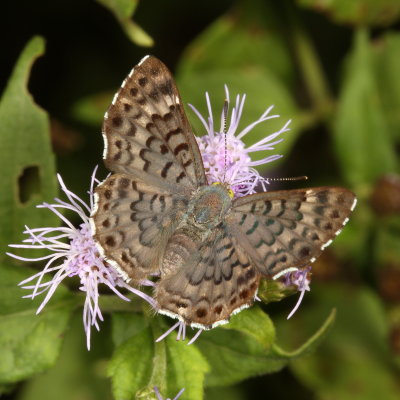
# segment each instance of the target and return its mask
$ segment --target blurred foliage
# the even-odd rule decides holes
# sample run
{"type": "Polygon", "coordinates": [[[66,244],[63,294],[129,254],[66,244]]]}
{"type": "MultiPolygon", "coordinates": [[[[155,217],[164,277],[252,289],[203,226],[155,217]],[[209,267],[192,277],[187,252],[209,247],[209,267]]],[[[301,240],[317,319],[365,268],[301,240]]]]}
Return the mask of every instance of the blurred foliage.
{"type": "Polygon", "coordinates": [[[335,21],[341,23],[351,23],[355,25],[362,26],[366,25],[373,26],[386,26],[391,24],[399,18],[400,14],[400,3],[396,0],[381,0],[379,1],[371,0],[297,0],[298,4],[304,7],[308,7],[317,11],[325,13],[331,17],[335,21]]]}
{"type": "Polygon", "coordinates": [[[356,289],[347,285],[322,285],[315,289],[316,297],[312,299],[312,305],[295,320],[288,322],[283,320],[278,324],[282,331],[281,339],[285,338],[294,344],[300,339],[303,330],[299,326],[307,326],[306,332],[315,324],[315,320],[326,312],[326,307],[337,306],[337,321],[328,340],[324,341],[316,352],[306,357],[300,358],[292,363],[291,367],[297,377],[306,385],[316,393],[318,398],[325,399],[339,398],[344,400],[349,399],[375,399],[379,397],[390,400],[398,398],[399,388],[396,370],[391,370],[391,357],[388,341],[388,328],[382,303],[378,297],[368,289],[362,288],[356,289]]]}
{"type": "Polygon", "coordinates": [[[389,127],[383,111],[382,103],[376,82],[374,67],[369,41],[368,34],[365,30],[361,29],[355,35],[353,47],[346,61],[346,66],[339,98],[337,117],[333,123],[333,131],[337,154],[341,157],[342,174],[353,187],[362,186],[374,181],[383,174],[395,170],[397,162],[393,138],[389,132],[389,127]]]}
{"type": "Polygon", "coordinates": [[[114,15],[118,21],[121,25],[129,39],[136,44],[140,46],[153,46],[154,42],[152,38],[138,25],[132,21],[132,16],[138,4],[138,0],[96,0],[101,4],[110,10],[114,15]]]}
{"type": "MultiPolygon", "coordinates": [[[[156,399],[152,388],[157,385],[163,395],[173,398],[182,387],[187,388],[181,398],[193,400],[225,398],[235,400],[265,397],[308,399],[400,399],[400,167],[399,163],[400,135],[400,63],[399,0],[346,0],[224,1],[196,4],[182,0],[167,2],[160,0],[103,0],[84,2],[61,0],[55,4],[41,1],[26,5],[22,14],[19,5],[10,4],[5,12],[0,77],[3,92],[0,102],[0,167],[3,175],[0,185],[0,269],[1,273],[0,308],[0,391],[6,399],[156,399]],[[285,319],[297,296],[281,300],[293,292],[282,287],[279,282],[263,282],[259,295],[263,302],[232,317],[230,324],[202,334],[194,345],[175,341],[174,334],[158,344],[154,340],[171,325],[171,320],[140,311],[139,302],[119,305],[109,293],[101,298],[105,321],[87,353],[81,319],[83,297],[62,285],[40,315],[35,314],[41,300],[23,300],[17,283],[35,272],[5,256],[7,243],[19,243],[24,227],[56,226],[53,214],[34,207],[57,196],[54,161],[69,187],[86,200],[89,175],[95,164],[101,163],[102,141],[100,132],[103,115],[125,74],[149,51],[142,46],[153,46],[150,52],[164,61],[174,72],[185,103],[190,102],[206,116],[205,90],[210,94],[216,122],[225,97],[224,84],[228,85],[232,101],[238,93],[247,93],[241,128],[256,120],[271,104],[281,117],[258,126],[247,138],[251,145],[292,119],[291,129],[275,151],[286,156],[268,167],[268,176],[308,175],[311,186],[337,184],[353,189],[360,201],[346,229],[313,267],[312,291],[290,322],[285,319]]],[[[189,107],[187,113],[197,135],[205,131],[189,107]]]]}

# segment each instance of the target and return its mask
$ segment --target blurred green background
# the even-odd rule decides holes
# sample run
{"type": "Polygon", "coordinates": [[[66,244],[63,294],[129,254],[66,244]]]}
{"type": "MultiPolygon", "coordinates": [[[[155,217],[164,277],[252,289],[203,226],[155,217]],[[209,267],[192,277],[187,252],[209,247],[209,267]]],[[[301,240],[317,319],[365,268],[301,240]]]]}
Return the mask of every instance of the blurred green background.
{"type": "MultiPolygon", "coordinates": [[[[293,188],[297,186],[340,185],[353,190],[360,200],[349,223],[335,242],[313,266],[311,290],[296,315],[288,322],[285,318],[296,301],[294,297],[262,307],[275,323],[277,342],[286,348],[297,348],[319,329],[332,310],[336,307],[336,319],[317,348],[305,355],[294,357],[281,372],[265,374],[283,367],[266,363],[264,369],[256,364],[241,374],[230,374],[241,353],[225,365],[227,381],[219,380],[216,367],[210,359],[211,370],[206,377],[205,399],[243,400],[256,398],[341,400],[352,399],[400,399],[400,59],[400,0],[292,0],[212,1],[118,0],[76,1],[9,2],[2,5],[0,83],[3,96],[0,105],[0,167],[3,177],[0,186],[0,244],[20,242],[24,224],[35,226],[55,224],[54,218],[33,214],[35,205],[56,195],[55,170],[60,173],[71,190],[85,198],[92,168],[101,162],[103,142],[100,134],[102,118],[115,92],[130,69],[146,54],[156,55],[173,71],[184,102],[193,104],[205,114],[205,90],[210,93],[216,118],[219,114],[224,100],[223,84],[228,84],[231,94],[246,93],[247,99],[241,127],[251,123],[272,103],[280,121],[260,125],[247,139],[250,145],[292,118],[292,128],[275,152],[285,156],[264,170],[266,176],[281,177],[308,175],[307,183],[274,183],[273,188],[293,188]],[[21,52],[34,35],[41,35],[29,44],[9,80],[21,52]],[[37,108],[26,92],[26,83],[35,101],[47,114],[37,108]]],[[[107,315],[100,334],[95,334],[91,353],[86,352],[79,311],[72,316],[66,305],[64,317],[48,322],[60,324],[59,332],[52,332],[56,345],[44,362],[24,356],[36,345],[32,342],[16,343],[11,337],[10,318],[24,318],[24,303],[9,305],[22,294],[14,285],[25,275],[1,254],[0,345],[5,349],[15,346],[12,351],[0,352],[0,387],[5,399],[103,399],[135,397],[117,394],[110,384],[108,363],[113,352],[111,318],[107,315]]],[[[189,118],[198,136],[204,133],[195,116],[188,110],[189,118]]],[[[207,345],[199,339],[199,349],[207,355],[207,345]]],[[[69,298],[61,289],[57,302],[69,298]]],[[[107,171],[101,166],[100,177],[107,171]]]]}

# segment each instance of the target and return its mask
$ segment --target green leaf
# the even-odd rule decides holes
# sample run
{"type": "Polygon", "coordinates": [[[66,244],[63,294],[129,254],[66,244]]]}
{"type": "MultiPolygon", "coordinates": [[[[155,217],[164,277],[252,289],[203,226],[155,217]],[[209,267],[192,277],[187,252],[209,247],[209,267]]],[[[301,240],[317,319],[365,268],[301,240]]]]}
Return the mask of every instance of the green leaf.
{"type": "Polygon", "coordinates": [[[196,347],[180,341],[176,341],[174,336],[170,336],[159,343],[155,343],[155,338],[160,337],[166,327],[161,318],[148,320],[142,315],[130,315],[126,313],[118,313],[113,315],[113,338],[118,347],[112,358],[108,372],[112,379],[113,385],[113,392],[116,399],[157,399],[153,389],[156,385],[164,397],[173,398],[184,387],[186,397],[195,400],[203,400],[203,388],[204,376],[208,369],[207,363],[196,347]]]}
{"type": "Polygon", "coordinates": [[[400,14],[400,3],[396,0],[337,0],[297,0],[297,3],[301,6],[314,9],[319,12],[326,14],[333,20],[337,22],[349,24],[350,23],[361,26],[369,25],[380,26],[386,26],[391,24],[399,18],[400,14]]]}
{"type": "Polygon", "coordinates": [[[141,330],[117,347],[110,362],[107,373],[112,380],[112,390],[116,400],[123,400],[134,399],[137,392],[147,385],[151,375],[152,369],[152,361],[154,354],[154,343],[151,330],[149,327],[141,330]]]}
{"type": "Polygon", "coordinates": [[[379,39],[379,43],[372,48],[375,65],[375,77],[376,77],[380,95],[382,99],[382,107],[389,124],[389,130],[398,143],[400,139],[400,82],[398,78],[398,74],[400,70],[400,34],[392,32],[388,32],[379,39]]]}
{"type": "Polygon", "coordinates": [[[172,399],[180,389],[185,388],[184,398],[198,400],[203,400],[203,389],[205,373],[209,371],[208,363],[198,349],[193,345],[188,346],[185,342],[176,341],[175,337],[169,335],[167,339],[168,366],[167,371],[167,376],[168,390],[166,394],[172,399]]]}
{"type": "Polygon", "coordinates": [[[219,328],[203,333],[196,343],[197,346],[207,360],[211,368],[210,372],[206,377],[206,386],[222,386],[234,384],[250,377],[278,371],[286,365],[287,361],[276,356],[272,356],[264,350],[263,346],[250,337],[241,332],[225,329],[219,328]]]}
{"type": "Polygon", "coordinates": [[[90,125],[94,127],[100,126],[104,117],[105,110],[107,110],[110,104],[114,94],[114,90],[113,92],[108,91],[90,95],[82,98],[76,101],[72,107],[71,112],[73,118],[82,123],[90,125]]]}
{"type": "Polygon", "coordinates": [[[134,43],[140,46],[150,47],[154,45],[153,39],[140,27],[136,23],[131,20],[131,18],[138,4],[138,0],[97,0],[97,2],[101,4],[114,14],[115,17],[118,21],[128,37],[134,43]]]}
{"type": "Polygon", "coordinates": [[[116,347],[120,346],[122,344],[141,331],[148,328],[149,326],[148,322],[142,314],[137,313],[115,312],[112,315],[112,335],[113,341],[116,347]]]}
{"type": "Polygon", "coordinates": [[[36,316],[36,311],[43,298],[32,300],[20,298],[26,293],[16,285],[34,272],[25,268],[0,265],[1,278],[0,283],[0,347],[1,351],[0,366],[0,383],[4,384],[16,382],[43,371],[53,365],[57,359],[65,330],[73,310],[80,300],[72,295],[60,285],[42,312],[36,316]]]}
{"type": "Polygon", "coordinates": [[[383,173],[394,171],[397,163],[392,139],[388,130],[388,125],[385,119],[375,80],[367,32],[361,30],[356,33],[354,47],[350,56],[340,95],[337,115],[333,124],[333,132],[337,159],[339,160],[343,175],[353,187],[369,184],[383,173]]]}
{"type": "Polygon", "coordinates": [[[101,4],[108,9],[113,12],[118,19],[128,18],[132,16],[136,9],[138,5],[138,0],[96,0],[101,4]]]}
{"type": "Polygon", "coordinates": [[[92,336],[91,350],[87,352],[85,335],[82,323],[82,316],[80,312],[76,312],[70,323],[70,329],[66,332],[59,358],[54,366],[46,372],[34,377],[24,384],[18,395],[18,400],[69,400],[74,399],[97,400],[107,400],[111,399],[111,391],[109,380],[105,375],[106,363],[110,350],[108,345],[107,324],[102,324],[100,334],[92,336]]]}
{"type": "Polygon", "coordinates": [[[307,336],[317,320],[330,308],[334,306],[338,309],[335,326],[316,352],[295,360],[291,362],[291,366],[298,379],[309,388],[314,391],[319,399],[367,400],[379,398],[393,400],[400,397],[397,374],[392,370],[392,363],[388,347],[387,332],[387,323],[383,307],[379,299],[371,291],[361,288],[344,286],[321,285],[313,288],[313,303],[307,307],[303,307],[293,320],[284,322],[284,332],[293,344],[301,341],[301,337],[307,336]]]}
{"type": "Polygon", "coordinates": [[[275,330],[271,320],[260,308],[256,306],[232,317],[230,323],[221,327],[202,334],[196,344],[209,363],[211,369],[206,378],[206,387],[231,385],[250,377],[275,372],[283,368],[291,359],[307,353],[321,343],[332,324],[334,319],[333,311],[320,329],[315,333],[303,344],[294,351],[290,352],[284,350],[275,343],[275,330]]]}
{"type": "MultiPolygon", "coordinates": [[[[239,1],[234,7],[210,26],[188,47],[180,61],[176,75],[179,89],[182,93],[184,102],[189,102],[201,111],[203,116],[207,115],[205,92],[210,93],[217,130],[219,127],[220,116],[225,98],[224,83],[229,87],[232,105],[234,105],[236,94],[247,94],[247,100],[240,126],[243,128],[257,120],[270,105],[276,106],[271,114],[279,114],[281,118],[262,123],[244,138],[245,144],[252,144],[283,126],[289,119],[293,119],[289,132],[283,135],[284,141],[278,145],[275,153],[286,154],[293,144],[301,128],[310,122],[309,114],[301,113],[292,95],[295,81],[294,63],[283,35],[276,9],[264,1],[259,0],[251,2],[239,1]]],[[[198,135],[205,134],[204,129],[196,117],[191,118],[191,110],[189,116],[198,135]]],[[[261,158],[272,154],[264,152],[256,157],[261,158]]]]}
{"type": "Polygon", "coordinates": [[[266,351],[271,347],[275,340],[275,330],[272,322],[268,315],[260,309],[262,308],[255,305],[249,309],[232,316],[229,323],[221,327],[224,329],[235,330],[243,333],[252,338],[260,344],[261,344],[266,351]]]}
{"type": "MultiPolygon", "coordinates": [[[[5,249],[8,243],[18,243],[21,239],[21,232],[26,224],[31,227],[42,226],[49,226],[57,224],[57,217],[47,210],[39,211],[34,208],[39,203],[54,198],[57,193],[54,159],[50,145],[48,116],[40,107],[35,104],[27,89],[29,74],[34,60],[44,52],[44,42],[42,38],[36,36],[26,46],[16,64],[0,101],[0,168],[2,175],[0,182],[0,248],[5,249]]],[[[0,261],[5,259],[5,253],[1,252],[0,261]]]]}
{"type": "MultiPolygon", "coordinates": [[[[233,69],[241,73],[254,68],[264,68],[277,80],[286,86],[292,87],[295,80],[294,64],[284,36],[279,16],[276,11],[276,7],[269,3],[261,0],[256,0],[251,2],[240,0],[225,14],[219,18],[203,31],[186,49],[179,65],[177,75],[182,77],[186,75],[195,76],[214,69],[226,70],[233,69]]],[[[224,83],[231,84],[227,79],[224,83]]]]}
{"type": "Polygon", "coordinates": [[[210,372],[206,377],[206,386],[221,386],[230,385],[250,377],[277,371],[286,365],[287,360],[272,354],[271,350],[275,337],[274,327],[268,316],[257,306],[231,317],[231,323],[203,333],[195,343],[207,360],[211,368],[210,372]]]}

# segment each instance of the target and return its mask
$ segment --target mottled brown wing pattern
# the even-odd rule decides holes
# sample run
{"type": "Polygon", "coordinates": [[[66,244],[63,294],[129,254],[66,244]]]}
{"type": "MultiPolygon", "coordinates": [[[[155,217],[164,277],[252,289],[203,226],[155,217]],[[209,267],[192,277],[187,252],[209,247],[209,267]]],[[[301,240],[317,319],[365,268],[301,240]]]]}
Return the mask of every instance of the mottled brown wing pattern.
{"type": "Polygon", "coordinates": [[[94,237],[104,255],[126,278],[136,282],[159,270],[160,259],[169,236],[178,222],[182,211],[187,209],[187,199],[199,185],[207,183],[198,147],[185,115],[177,88],[170,73],[163,63],[154,57],[146,57],[130,73],[115,96],[105,116],[103,126],[103,134],[105,142],[105,164],[114,174],[106,179],[96,190],[97,202],[95,211],[92,216],[94,237]]]}
{"type": "Polygon", "coordinates": [[[340,231],[355,205],[355,195],[346,189],[327,187],[262,193],[231,200],[226,192],[215,192],[209,204],[198,193],[204,189],[209,190],[201,157],[196,141],[185,115],[180,96],[170,72],[161,61],[153,57],[145,57],[131,72],[122,84],[105,116],[103,126],[105,164],[114,173],[95,189],[96,205],[91,220],[94,237],[106,260],[135,285],[155,273],[160,275],[155,283],[154,296],[159,312],[179,319],[190,325],[208,329],[224,322],[234,313],[252,304],[262,275],[271,277],[291,267],[301,268],[313,261],[340,231]],[[217,211],[210,221],[206,219],[210,211],[217,211]],[[215,208],[218,203],[227,204],[227,208],[215,208]]]}
{"type": "Polygon", "coordinates": [[[100,244],[106,258],[128,280],[132,279],[133,283],[138,283],[152,273],[159,271],[165,247],[169,237],[175,229],[187,207],[188,201],[184,196],[163,191],[139,180],[123,174],[114,174],[96,188],[97,208],[92,217],[95,232],[93,237],[100,244]]]}
{"type": "MultiPolygon", "coordinates": [[[[228,231],[225,226],[221,224],[206,241],[199,245],[195,243],[184,243],[179,253],[184,254],[181,263],[174,263],[173,267],[162,269],[162,276],[155,289],[155,298],[161,313],[177,318],[194,327],[209,329],[227,321],[232,313],[252,305],[259,283],[260,275],[251,262],[249,257],[228,231]]],[[[180,246],[178,235],[173,235],[170,241],[171,246],[180,246]]]]}
{"type": "Polygon", "coordinates": [[[195,187],[206,183],[205,175],[200,153],[195,138],[185,115],[179,93],[170,72],[162,62],[153,57],[145,57],[130,73],[115,96],[111,105],[105,115],[103,126],[103,134],[105,142],[105,148],[104,157],[106,166],[113,172],[125,173],[162,188],[168,187],[174,193],[186,187],[195,187]]]}
{"type": "Polygon", "coordinates": [[[233,205],[233,211],[228,218],[230,231],[235,235],[239,242],[252,258],[261,273],[268,276],[274,275],[290,267],[303,267],[314,261],[331,242],[334,237],[339,234],[343,226],[347,223],[349,215],[356,205],[355,195],[351,191],[333,186],[307,189],[283,191],[274,191],[256,194],[237,199],[233,205]]]}

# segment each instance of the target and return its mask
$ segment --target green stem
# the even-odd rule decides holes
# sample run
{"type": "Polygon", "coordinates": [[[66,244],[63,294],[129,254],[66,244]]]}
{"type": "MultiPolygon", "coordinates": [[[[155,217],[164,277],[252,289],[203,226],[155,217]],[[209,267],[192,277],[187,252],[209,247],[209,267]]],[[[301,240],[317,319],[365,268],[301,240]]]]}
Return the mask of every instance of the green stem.
{"type": "MultiPolygon", "coordinates": [[[[164,340],[158,343],[155,343],[154,347],[153,366],[152,374],[150,380],[150,386],[157,386],[161,392],[165,392],[167,388],[167,382],[166,378],[167,374],[167,358],[166,341],[164,340]]],[[[159,322],[152,320],[151,324],[154,340],[161,336],[163,332],[160,327],[159,322]]]]}

